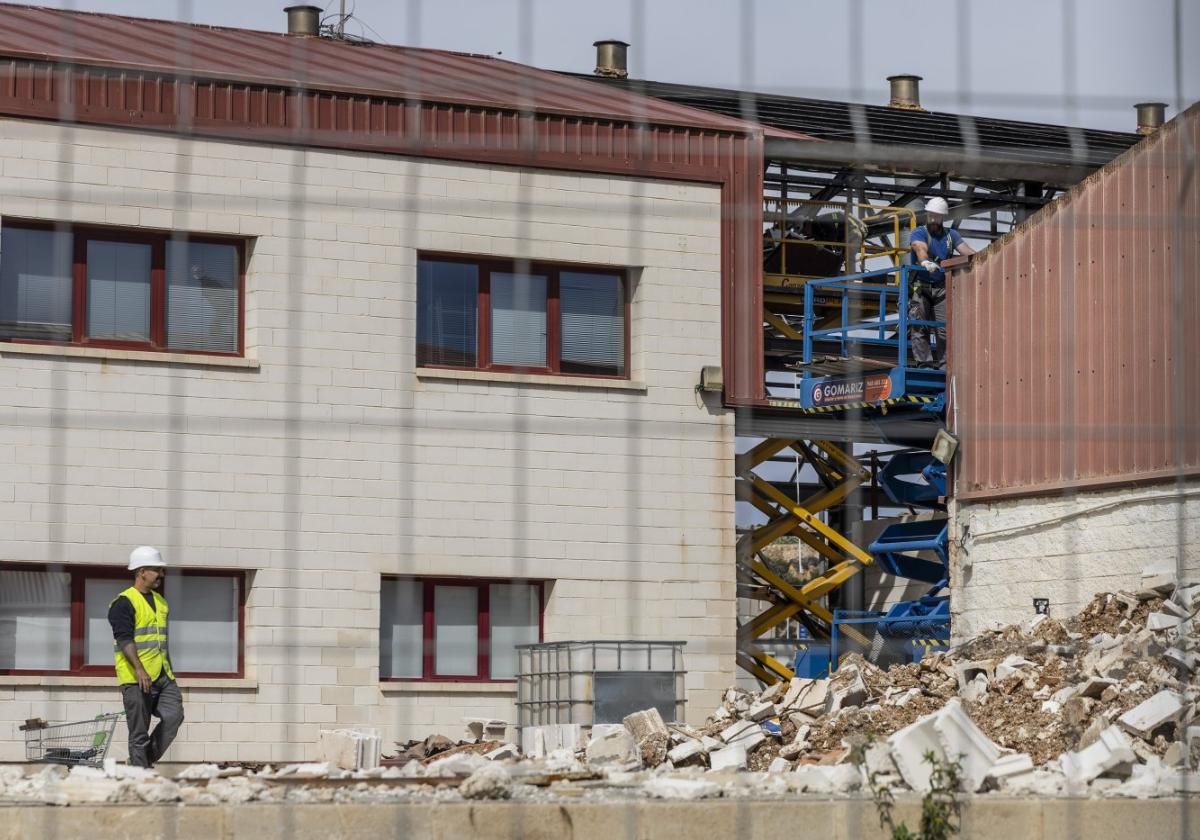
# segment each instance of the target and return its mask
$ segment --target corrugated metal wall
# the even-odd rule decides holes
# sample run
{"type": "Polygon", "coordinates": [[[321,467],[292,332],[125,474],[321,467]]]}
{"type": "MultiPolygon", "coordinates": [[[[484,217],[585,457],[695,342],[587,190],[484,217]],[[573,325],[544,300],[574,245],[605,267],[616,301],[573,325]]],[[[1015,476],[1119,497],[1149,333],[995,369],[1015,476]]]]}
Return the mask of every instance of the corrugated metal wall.
{"type": "Polygon", "coordinates": [[[950,348],[954,389],[951,419],[960,438],[956,491],[960,499],[982,499],[1163,479],[1200,470],[1200,175],[1196,171],[1200,132],[1200,106],[1194,106],[1148,140],[1126,153],[977,257],[969,270],[954,274],[951,285],[950,348]]]}

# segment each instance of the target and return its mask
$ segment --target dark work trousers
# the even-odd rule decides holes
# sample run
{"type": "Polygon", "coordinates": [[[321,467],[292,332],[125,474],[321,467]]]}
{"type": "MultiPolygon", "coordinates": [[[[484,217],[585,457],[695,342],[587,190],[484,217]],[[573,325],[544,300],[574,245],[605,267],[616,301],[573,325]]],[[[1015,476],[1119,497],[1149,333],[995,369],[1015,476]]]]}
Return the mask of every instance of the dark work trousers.
{"type": "MultiPolygon", "coordinates": [[[[933,320],[946,322],[946,291],[944,285],[922,282],[912,284],[908,306],[908,318],[918,320],[933,320]]],[[[935,328],[918,326],[909,328],[909,339],[914,359],[918,365],[932,365],[935,353],[937,368],[945,369],[946,339],[946,331],[944,326],[935,328]],[[929,339],[931,331],[936,338],[936,349],[932,354],[929,339]]]]}
{"type": "Polygon", "coordinates": [[[184,718],[181,693],[175,681],[170,679],[164,671],[153,684],[149,693],[143,693],[138,684],[121,686],[129,738],[129,765],[149,768],[159,761],[176,736],[184,718]],[[153,732],[148,732],[152,715],[161,719],[153,732]]]}

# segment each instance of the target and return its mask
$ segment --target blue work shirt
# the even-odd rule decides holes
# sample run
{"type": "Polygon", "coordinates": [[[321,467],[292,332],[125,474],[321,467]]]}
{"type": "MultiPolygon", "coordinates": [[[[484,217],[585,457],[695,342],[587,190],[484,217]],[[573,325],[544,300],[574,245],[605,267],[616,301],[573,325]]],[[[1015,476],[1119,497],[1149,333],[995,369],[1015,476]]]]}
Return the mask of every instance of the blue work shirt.
{"type": "MultiPolygon", "coordinates": [[[[956,248],[964,241],[961,235],[956,229],[943,227],[943,234],[937,237],[931,236],[926,225],[922,225],[913,230],[910,239],[910,243],[925,242],[928,248],[929,259],[939,263],[949,257],[954,255],[956,248]]],[[[914,265],[918,262],[914,251],[911,258],[914,265]]]]}

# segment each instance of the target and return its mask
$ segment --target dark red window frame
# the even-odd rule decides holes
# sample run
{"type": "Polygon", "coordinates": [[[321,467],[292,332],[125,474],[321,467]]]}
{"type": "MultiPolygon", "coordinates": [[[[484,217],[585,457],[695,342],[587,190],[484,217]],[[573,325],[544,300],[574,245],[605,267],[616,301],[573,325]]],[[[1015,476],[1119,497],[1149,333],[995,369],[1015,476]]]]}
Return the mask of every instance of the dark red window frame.
{"type": "Polygon", "coordinates": [[[66,223],[5,217],[0,223],[0,227],[70,233],[73,237],[72,335],[71,342],[21,337],[0,337],[0,341],[12,343],[142,350],[171,354],[206,355],[229,357],[239,357],[244,355],[246,241],[241,238],[167,231],[152,231],[140,228],[66,223]],[[228,245],[236,247],[238,265],[237,350],[232,352],[167,347],[166,309],[167,305],[166,272],[166,243],[171,240],[228,245]],[[138,342],[91,338],[87,336],[87,245],[90,240],[151,245],[151,259],[150,342],[138,342]]]}
{"type": "Polygon", "coordinates": [[[539,374],[566,377],[628,381],[631,377],[631,272],[627,269],[588,264],[514,260],[467,256],[434,252],[419,252],[418,261],[456,262],[476,266],[479,272],[476,300],[476,365],[471,367],[440,364],[420,364],[421,368],[456,370],[472,370],[539,374]],[[623,297],[623,373],[619,375],[565,372],[561,371],[561,338],[560,273],[565,271],[607,275],[621,278],[623,297]],[[509,273],[523,273],[547,277],[547,365],[543,368],[493,364],[491,358],[491,310],[490,289],[492,272],[509,273]]]}
{"type": "Polygon", "coordinates": [[[401,575],[383,575],[383,581],[398,580],[416,581],[422,583],[423,620],[422,677],[381,677],[381,682],[460,682],[506,684],[516,683],[516,679],[493,679],[490,675],[490,585],[527,585],[536,587],[538,602],[538,642],[544,641],[545,581],[526,580],[432,577],[401,575]],[[478,654],[476,675],[438,675],[435,670],[436,626],[434,611],[435,586],[454,586],[477,589],[478,621],[478,654]]]}
{"type": "MultiPolygon", "coordinates": [[[[70,574],[71,593],[70,628],[70,666],[68,670],[28,669],[0,669],[0,675],[28,676],[115,676],[114,665],[85,665],[86,646],[85,627],[85,580],[90,579],[115,579],[127,581],[132,586],[133,575],[126,569],[118,567],[73,567],[20,563],[0,564],[0,571],[32,571],[70,574]]],[[[224,577],[238,579],[238,656],[236,672],[175,672],[176,676],[190,678],[239,679],[245,676],[245,625],[246,573],[240,570],[196,569],[169,569],[167,575],[181,575],[187,577],[224,577]]]]}

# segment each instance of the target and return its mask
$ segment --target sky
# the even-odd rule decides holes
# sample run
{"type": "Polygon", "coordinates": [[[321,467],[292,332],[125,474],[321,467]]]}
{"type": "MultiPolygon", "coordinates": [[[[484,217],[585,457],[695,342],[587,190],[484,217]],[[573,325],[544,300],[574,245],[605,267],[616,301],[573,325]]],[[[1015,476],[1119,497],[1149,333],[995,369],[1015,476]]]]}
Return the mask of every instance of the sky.
{"type": "MultiPolygon", "coordinates": [[[[528,0],[344,0],[353,16],[346,29],[380,42],[498,55],[549,69],[589,72],[594,66],[593,41],[613,37],[630,42],[630,75],[654,80],[738,88],[793,95],[887,104],[887,76],[905,72],[922,75],[922,102],[932,110],[1132,131],[1135,102],[1167,101],[1168,117],[1200,97],[1200,1],[1192,0],[907,0],[528,0]]],[[[282,0],[45,0],[32,4],[279,31],[285,24],[282,0]]],[[[340,0],[314,0],[336,14],[340,0]]]]}

